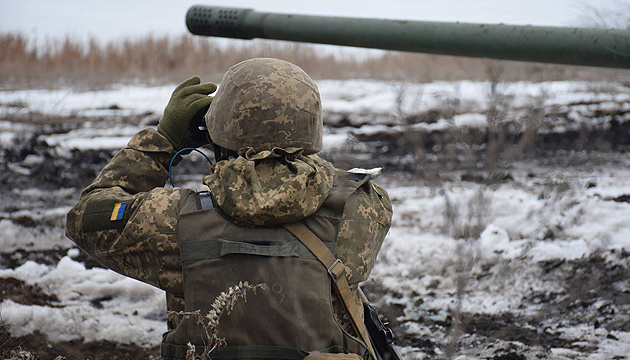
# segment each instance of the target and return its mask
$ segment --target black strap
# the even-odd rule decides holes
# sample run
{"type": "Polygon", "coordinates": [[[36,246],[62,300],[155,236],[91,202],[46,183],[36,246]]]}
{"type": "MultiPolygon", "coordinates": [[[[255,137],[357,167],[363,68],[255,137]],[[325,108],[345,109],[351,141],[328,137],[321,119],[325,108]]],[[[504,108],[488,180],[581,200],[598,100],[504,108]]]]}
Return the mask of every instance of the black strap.
{"type": "MultiPolygon", "coordinates": [[[[212,359],[236,359],[240,360],[257,359],[300,360],[303,360],[309,353],[297,348],[274,346],[232,346],[230,347],[222,347],[215,349],[212,353],[212,359]]],[[[186,353],[189,348],[185,345],[181,345],[161,343],[161,358],[167,360],[186,359],[186,353]]],[[[204,346],[195,346],[197,355],[204,352],[204,346]]]]}

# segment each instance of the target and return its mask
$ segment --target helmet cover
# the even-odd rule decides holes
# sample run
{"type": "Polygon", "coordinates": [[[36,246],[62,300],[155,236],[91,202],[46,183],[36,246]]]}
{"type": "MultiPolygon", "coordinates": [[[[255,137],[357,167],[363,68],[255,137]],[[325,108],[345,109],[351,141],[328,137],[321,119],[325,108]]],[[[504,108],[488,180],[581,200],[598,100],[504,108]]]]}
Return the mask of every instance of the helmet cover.
{"type": "Polygon", "coordinates": [[[245,148],[253,148],[256,152],[278,148],[302,148],[305,155],[317,153],[321,150],[323,126],[320,95],[317,87],[311,78],[298,66],[283,60],[268,58],[255,58],[238,63],[227,70],[213,101],[205,117],[205,121],[213,143],[235,152],[245,148]]]}

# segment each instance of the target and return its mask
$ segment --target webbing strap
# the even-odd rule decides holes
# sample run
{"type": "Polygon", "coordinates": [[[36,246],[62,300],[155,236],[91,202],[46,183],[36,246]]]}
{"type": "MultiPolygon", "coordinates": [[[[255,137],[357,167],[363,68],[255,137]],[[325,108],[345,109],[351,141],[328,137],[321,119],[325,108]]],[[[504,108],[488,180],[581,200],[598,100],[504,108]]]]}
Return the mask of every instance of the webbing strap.
{"type": "MultiPolygon", "coordinates": [[[[219,258],[231,254],[242,254],[264,256],[287,257],[296,257],[304,259],[317,260],[310,250],[300,241],[266,244],[258,244],[239,241],[232,241],[221,239],[210,239],[206,240],[182,242],[178,245],[180,245],[181,258],[183,262],[190,261],[219,258]]],[[[327,243],[324,245],[334,252],[336,243],[327,243]]]]}
{"type": "Polygon", "coordinates": [[[281,225],[302,242],[317,258],[327,269],[348,312],[355,328],[368,349],[373,360],[377,360],[378,358],[375,353],[365,326],[362,320],[361,314],[362,310],[356,303],[345,274],[345,265],[338,259],[333,254],[324,244],[319,237],[303,224],[299,222],[281,225]]]}
{"type": "MultiPolygon", "coordinates": [[[[274,346],[229,346],[227,347],[219,347],[212,352],[211,359],[237,359],[242,360],[253,359],[268,359],[291,360],[303,360],[309,353],[297,348],[274,346]]],[[[161,355],[162,359],[186,359],[187,346],[167,343],[161,343],[161,355]]],[[[196,346],[196,352],[199,354],[204,351],[204,346],[196,346]]]]}

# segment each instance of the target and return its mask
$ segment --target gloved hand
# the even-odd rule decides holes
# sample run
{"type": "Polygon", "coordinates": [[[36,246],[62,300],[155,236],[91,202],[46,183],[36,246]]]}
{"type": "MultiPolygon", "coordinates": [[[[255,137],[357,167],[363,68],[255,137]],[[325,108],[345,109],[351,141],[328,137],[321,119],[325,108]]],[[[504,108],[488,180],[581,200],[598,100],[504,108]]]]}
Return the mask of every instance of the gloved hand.
{"type": "Polygon", "coordinates": [[[177,86],[172,95],[162,117],[159,122],[157,129],[159,133],[166,137],[177,151],[187,147],[198,147],[209,143],[208,138],[204,132],[198,128],[204,125],[203,118],[213,98],[208,95],[216,91],[217,85],[210,83],[201,83],[199,76],[193,76],[177,86]]]}

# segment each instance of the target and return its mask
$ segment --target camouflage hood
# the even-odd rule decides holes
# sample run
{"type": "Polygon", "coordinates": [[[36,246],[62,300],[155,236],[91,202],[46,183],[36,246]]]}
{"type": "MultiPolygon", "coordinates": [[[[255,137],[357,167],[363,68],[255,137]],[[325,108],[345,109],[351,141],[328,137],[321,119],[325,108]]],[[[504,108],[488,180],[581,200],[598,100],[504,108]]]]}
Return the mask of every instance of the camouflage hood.
{"type": "Polygon", "coordinates": [[[204,177],[204,182],[210,189],[223,212],[241,224],[256,226],[269,226],[301,220],[315,213],[327,197],[333,184],[334,168],[331,164],[315,155],[303,156],[303,150],[298,148],[276,149],[256,152],[251,148],[239,150],[239,157],[218,162],[211,169],[211,174],[204,177]]]}

